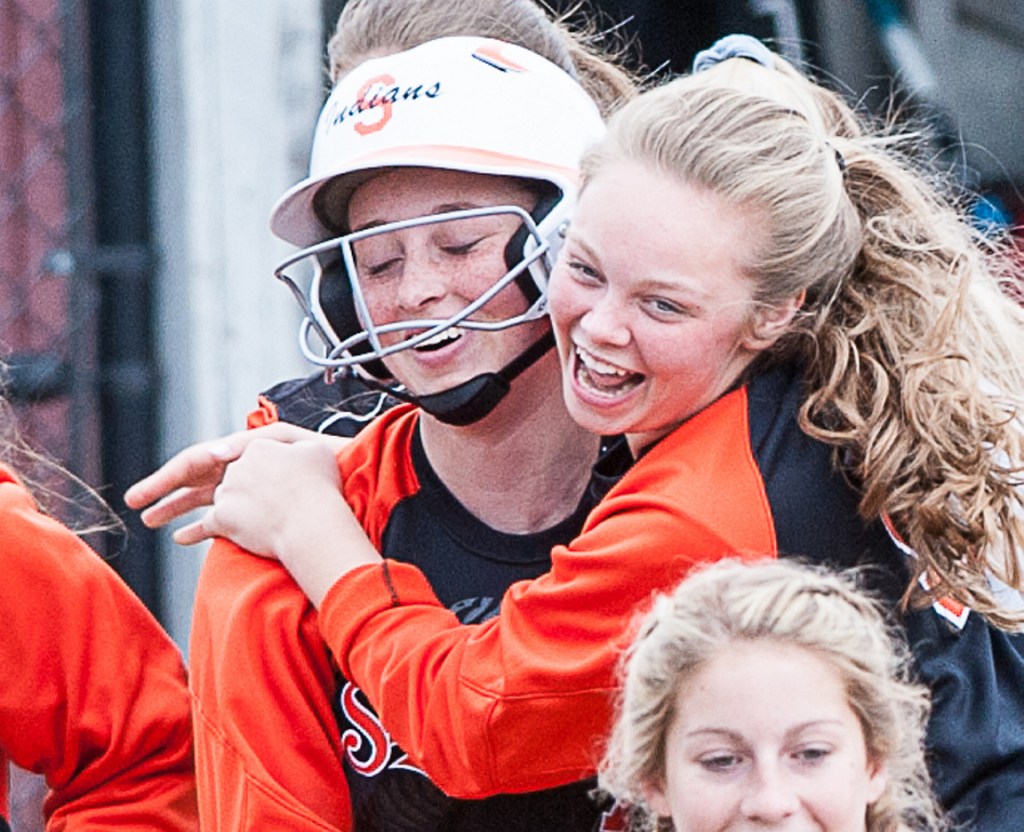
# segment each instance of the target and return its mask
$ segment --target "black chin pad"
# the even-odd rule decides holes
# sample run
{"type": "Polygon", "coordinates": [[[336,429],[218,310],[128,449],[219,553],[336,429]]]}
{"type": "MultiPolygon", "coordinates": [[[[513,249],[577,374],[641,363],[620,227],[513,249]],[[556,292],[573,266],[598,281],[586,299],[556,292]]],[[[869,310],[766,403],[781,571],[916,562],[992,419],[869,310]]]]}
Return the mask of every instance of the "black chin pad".
{"type": "MultiPolygon", "coordinates": [[[[537,191],[537,202],[530,213],[536,224],[540,224],[561,198],[561,191],[549,182],[534,181],[529,184],[537,191]]],[[[524,249],[530,236],[529,230],[523,222],[512,236],[505,248],[504,253],[506,268],[510,270],[520,263],[525,257],[524,249]]],[[[528,269],[515,278],[515,281],[531,306],[541,296],[539,290],[528,269]]]]}
{"type": "Polygon", "coordinates": [[[394,388],[379,381],[368,379],[363,380],[367,386],[387,393],[393,397],[416,405],[442,422],[455,426],[465,426],[478,421],[487,416],[509,392],[512,381],[535,363],[556,345],[551,329],[499,371],[481,374],[445,391],[420,397],[400,388],[394,388]]]}
{"type": "Polygon", "coordinates": [[[494,408],[509,392],[510,382],[497,373],[486,373],[477,376],[464,383],[443,392],[417,397],[416,401],[422,409],[444,423],[456,426],[465,426],[480,420],[491,412],[494,408]]]}

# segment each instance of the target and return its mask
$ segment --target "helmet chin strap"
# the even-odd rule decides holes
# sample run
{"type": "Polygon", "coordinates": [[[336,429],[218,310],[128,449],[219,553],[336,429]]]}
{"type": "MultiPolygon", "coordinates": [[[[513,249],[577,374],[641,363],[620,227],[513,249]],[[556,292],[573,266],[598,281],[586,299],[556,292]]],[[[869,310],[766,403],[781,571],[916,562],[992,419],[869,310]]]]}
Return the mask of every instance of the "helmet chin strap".
{"type": "Polygon", "coordinates": [[[491,413],[509,391],[512,381],[552,349],[555,345],[554,334],[550,330],[499,371],[480,374],[456,386],[437,393],[417,396],[372,379],[363,379],[366,385],[401,400],[416,405],[440,421],[453,426],[466,426],[479,421],[491,413]]]}

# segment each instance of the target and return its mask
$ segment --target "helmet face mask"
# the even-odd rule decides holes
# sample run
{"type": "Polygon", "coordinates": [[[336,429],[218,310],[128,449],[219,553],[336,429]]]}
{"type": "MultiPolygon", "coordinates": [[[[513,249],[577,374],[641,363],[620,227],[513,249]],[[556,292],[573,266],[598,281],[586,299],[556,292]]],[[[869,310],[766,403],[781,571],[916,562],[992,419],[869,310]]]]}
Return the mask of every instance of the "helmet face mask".
{"type": "MultiPolygon", "coordinates": [[[[544,237],[533,216],[517,205],[496,205],[418,217],[349,233],[310,247],[285,260],[274,273],[291,288],[306,313],[299,344],[304,355],[310,362],[332,369],[352,368],[380,379],[391,377],[379,360],[397,352],[418,346],[453,328],[497,331],[545,316],[547,311],[546,286],[558,244],[544,237]],[[505,250],[506,271],[457,312],[444,317],[407,319],[385,322],[374,320],[358,271],[356,254],[359,242],[409,229],[490,216],[511,216],[520,227],[505,250]],[[521,313],[497,319],[473,317],[510,284],[521,286],[527,305],[521,313]],[[292,273],[307,260],[312,264],[312,276],[306,289],[292,273]],[[317,345],[310,341],[314,334],[321,343],[317,345]]],[[[550,228],[554,221],[550,216],[543,224],[550,228]]],[[[554,238],[562,239],[556,228],[554,238]]]]}

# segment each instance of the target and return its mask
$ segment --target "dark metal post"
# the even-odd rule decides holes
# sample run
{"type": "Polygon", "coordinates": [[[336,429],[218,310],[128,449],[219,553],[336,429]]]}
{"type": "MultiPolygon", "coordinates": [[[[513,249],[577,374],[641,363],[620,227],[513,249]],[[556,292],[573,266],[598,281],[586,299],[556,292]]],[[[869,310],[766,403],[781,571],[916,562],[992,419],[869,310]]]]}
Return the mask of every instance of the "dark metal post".
{"type": "MultiPolygon", "coordinates": [[[[92,163],[95,175],[96,235],[97,246],[92,264],[99,281],[98,348],[101,381],[99,403],[102,432],[103,483],[107,483],[109,500],[117,507],[127,486],[156,467],[157,392],[152,331],[152,234],[150,211],[148,80],[145,4],[92,0],[89,6],[91,89],[94,106],[92,163]]],[[[134,512],[124,514],[129,533],[127,546],[112,562],[149,607],[159,609],[161,581],[154,534],[142,526],[134,512]]]]}

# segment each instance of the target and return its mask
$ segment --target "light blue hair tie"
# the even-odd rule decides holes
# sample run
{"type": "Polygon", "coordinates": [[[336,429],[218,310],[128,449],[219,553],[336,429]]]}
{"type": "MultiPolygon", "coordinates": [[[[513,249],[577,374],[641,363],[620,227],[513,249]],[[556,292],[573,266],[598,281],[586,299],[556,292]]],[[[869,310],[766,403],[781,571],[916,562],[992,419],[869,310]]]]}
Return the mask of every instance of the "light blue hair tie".
{"type": "Polygon", "coordinates": [[[774,55],[762,42],[751,36],[743,34],[732,34],[721,38],[710,47],[697,53],[693,61],[692,72],[698,73],[726,60],[734,58],[744,58],[755,62],[769,69],[774,68],[774,55]]]}

